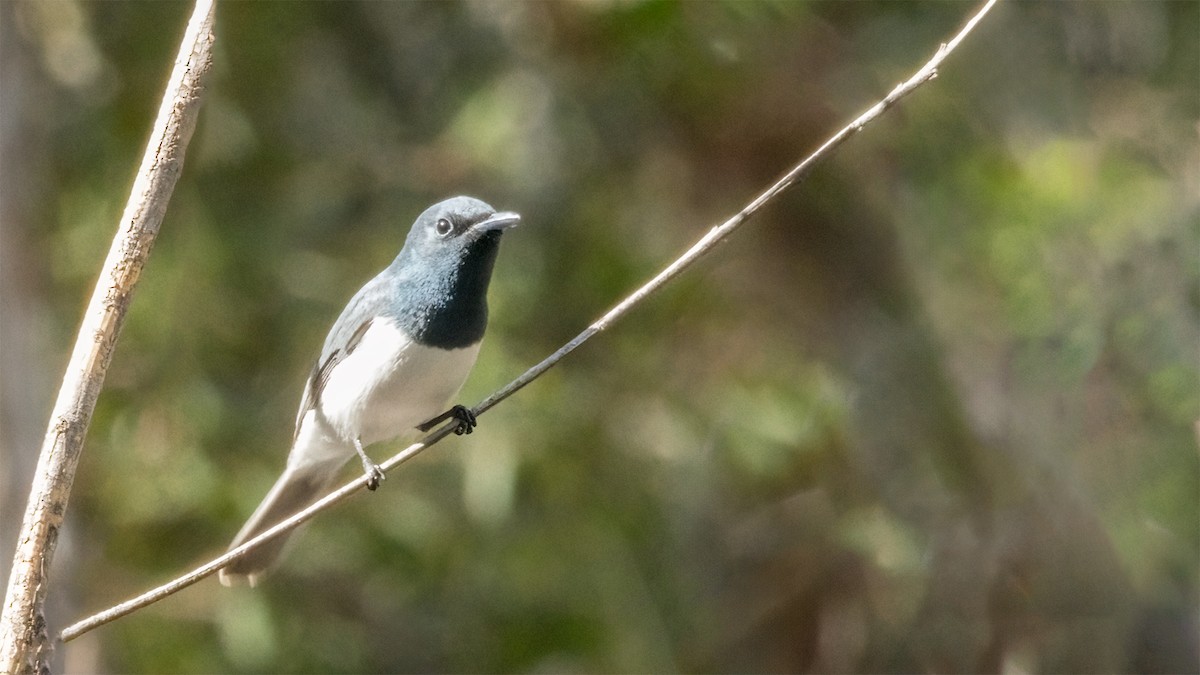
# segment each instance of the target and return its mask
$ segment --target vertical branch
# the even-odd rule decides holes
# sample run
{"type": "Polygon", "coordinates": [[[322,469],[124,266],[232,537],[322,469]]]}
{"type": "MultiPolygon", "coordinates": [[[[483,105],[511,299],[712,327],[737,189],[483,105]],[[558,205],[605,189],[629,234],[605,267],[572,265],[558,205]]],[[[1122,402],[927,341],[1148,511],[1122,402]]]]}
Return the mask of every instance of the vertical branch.
{"type": "Polygon", "coordinates": [[[86,432],[136,283],[158,232],[168,202],[182,168],[185,151],[196,124],[206,76],[210,69],[214,13],[212,0],[197,0],[122,219],[86,310],[46,432],[18,540],[0,621],[0,673],[14,673],[43,668],[50,647],[42,609],[48,588],[47,577],[86,432]]]}

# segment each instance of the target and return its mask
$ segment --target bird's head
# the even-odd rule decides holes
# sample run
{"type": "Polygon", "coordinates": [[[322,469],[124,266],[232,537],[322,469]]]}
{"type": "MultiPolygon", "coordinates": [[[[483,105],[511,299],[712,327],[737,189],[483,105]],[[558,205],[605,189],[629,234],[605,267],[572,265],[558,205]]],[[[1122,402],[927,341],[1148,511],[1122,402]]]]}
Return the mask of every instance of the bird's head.
{"type": "Polygon", "coordinates": [[[493,258],[502,233],[520,223],[520,215],[510,212],[499,212],[483,201],[469,197],[461,196],[445,200],[430,207],[417,218],[407,238],[404,248],[414,261],[421,260],[437,268],[493,258]]]}
{"type": "Polygon", "coordinates": [[[497,212],[485,202],[467,197],[455,197],[434,205],[421,214],[414,223],[404,246],[390,270],[398,284],[397,313],[407,318],[409,333],[427,343],[451,348],[470,344],[480,339],[486,326],[487,310],[486,296],[502,233],[520,223],[520,216],[510,212],[497,212]]]}

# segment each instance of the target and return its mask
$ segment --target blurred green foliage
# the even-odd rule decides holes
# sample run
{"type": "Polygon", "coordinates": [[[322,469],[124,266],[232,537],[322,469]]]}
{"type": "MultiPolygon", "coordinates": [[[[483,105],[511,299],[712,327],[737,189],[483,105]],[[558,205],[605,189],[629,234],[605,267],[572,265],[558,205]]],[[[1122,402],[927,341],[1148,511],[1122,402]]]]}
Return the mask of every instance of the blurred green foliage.
{"type": "MultiPolygon", "coordinates": [[[[1186,2],[1025,2],[1000,5],[938,75],[686,276],[484,418],[476,435],[446,442],[308,528],[281,570],[259,589],[223,590],[212,579],[63,648],[68,669],[121,672],[1192,670],[1196,669],[1200,475],[1197,445],[1200,250],[1198,4],[1186,2]]],[[[432,201],[463,192],[524,214],[525,224],[506,238],[491,293],[492,321],[479,364],[461,398],[472,404],[550,352],[908,74],[973,11],[963,3],[712,2],[220,3],[215,74],[184,171],[122,336],[84,453],[53,593],[73,598],[57,626],[165,580],[220,552],[282,468],[303,377],[346,298],[395,255],[414,216],[432,201]]],[[[3,80],[8,130],[30,145],[2,190],[16,212],[26,293],[45,319],[29,326],[41,356],[38,391],[51,392],[121,210],[190,7],[183,3],[63,3],[0,3],[4,50],[26,69],[3,80]]]]}

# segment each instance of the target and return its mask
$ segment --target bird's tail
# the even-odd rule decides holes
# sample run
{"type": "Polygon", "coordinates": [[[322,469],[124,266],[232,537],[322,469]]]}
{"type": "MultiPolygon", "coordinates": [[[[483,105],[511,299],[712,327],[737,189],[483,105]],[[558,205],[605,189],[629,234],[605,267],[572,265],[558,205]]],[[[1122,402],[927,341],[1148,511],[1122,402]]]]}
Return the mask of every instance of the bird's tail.
{"type": "MultiPolygon", "coordinates": [[[[336,475],[341,462],[328,462],[294,467],[288,467],[229,546],[231,550],[263,532],[312,503],[326,491],[336,475]]],[[[253,586],[278,563],[288,540],[297,530],[293,530],[282,534],[267,542],[221,569],[218,574],[220,582],[226,586],[245,584],[253,586]]]]}

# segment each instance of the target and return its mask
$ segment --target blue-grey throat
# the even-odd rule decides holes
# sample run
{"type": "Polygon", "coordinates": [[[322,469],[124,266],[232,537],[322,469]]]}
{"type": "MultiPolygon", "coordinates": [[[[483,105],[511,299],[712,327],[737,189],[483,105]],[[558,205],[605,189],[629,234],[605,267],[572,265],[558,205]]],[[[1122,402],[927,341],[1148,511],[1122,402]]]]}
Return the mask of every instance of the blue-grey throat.
{"type": "MultiPolygon", "coordinates": [[[[460,389],[475,362],[488,319],[487,292],[503,231],[518,225],[520,217],[512,212],[499,212],[476,198],[456,197],[431,206],[416,219],[397,258],[353,296],[332,327],[304,388],[286,469],[231,544],[231,550],[297,512],[326,492],[347,460],[357,454],[363,462],[368,488],[375,489],[384,476],[363,448],[455,417],[458,433],[469,433],[476,421],[463,405],[446,409],[460,389]]],[[[278,563],[288,538],[285,533],[224,567],[218,574],[222,584],[256,583],[278,563]]]]}

